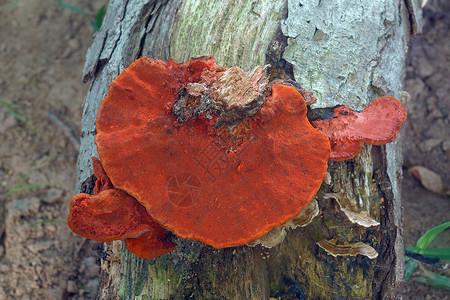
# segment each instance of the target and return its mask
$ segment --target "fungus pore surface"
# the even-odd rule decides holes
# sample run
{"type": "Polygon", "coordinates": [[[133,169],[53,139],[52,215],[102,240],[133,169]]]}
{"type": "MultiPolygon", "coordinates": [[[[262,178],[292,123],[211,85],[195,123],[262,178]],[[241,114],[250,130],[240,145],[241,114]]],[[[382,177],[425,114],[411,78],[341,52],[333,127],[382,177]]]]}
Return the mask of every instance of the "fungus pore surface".
{"type": "MultiPolygon", "coordinates": [[[[281,225],[296,216],[309,202],[316,193],[325,177],[330,150],[328,137],[311,126],[306,117],[306,105],[300,93],[292,86],[278,83],[270,86],[262,75],[262,67],[246,73],[237,68],[218,67],[212,57],[195,58],[181,65],[170,59],[166,62],[143,57],[135,62],[115,79],[100,107],[97,118],[97,135],[95,140],[100,158],[107,174],[115,188],[124,191],[135,198],[161,226],[172,231],[179,237],[197,240],[218,248],[242,245],[263,235],[275,226],[281,225]]],[[[139,247],[126,242],[129,248],[134,249],[139,247]]]]}

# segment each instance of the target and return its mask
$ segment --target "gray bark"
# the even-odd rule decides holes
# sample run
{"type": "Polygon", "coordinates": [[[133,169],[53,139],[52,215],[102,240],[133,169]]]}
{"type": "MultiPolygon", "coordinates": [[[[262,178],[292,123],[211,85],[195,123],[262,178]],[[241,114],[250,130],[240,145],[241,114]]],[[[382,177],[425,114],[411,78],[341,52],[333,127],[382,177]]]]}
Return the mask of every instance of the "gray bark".
{"type": "MultiPolygon", "coordinates": [[[[238,1],[224,0],[220,1],[180,0],[167,1],[111,0],[103,24],[87,54],[82,80],[91,82],[84,106],[81,144],[78,166],[77,192],[90,190],[92,186],[91,156],[97,155],[94,139],[96,133],[95,122],[97,110],[111,83],[121,71],[142,55],[164,60],[171,56],[181,63],[193,56],[214,55],[219,65],[238,66],[246,71],[257,65],[272,64],[271,71],[282,70],[316,95],[320,107],[345,104],[359,110],[372,99],[384,95],[401,96],[405,57],[409,36],[420,28],[420,18],[415,1],[317,1],[238,1]]],[[[266,299],[286,296],[327,299],[391,299],[399,297],[403,281],[403,248],[400,199],[401,157],[399,141],[383,147],[365,147],[363,153],[349,162],[329,163],[330,181],[324,184],[318,194],[319,199],[325,192],[341,192],[351,199],[356,199],[353,204],[381,223],[378,228],[360,229],[342,219],[342,215],[332,209],[330,202],[320,201],[322,214],[307,227],[291,230],[283,243],[271,249],[245,246],[218,250],[198,242],[173,238],[179,245],[174,252],[149,261],[138,258],[126,250],[120,241],[105,246],[110,255],[102,261],[102,273],[99,298],[108,299],[141,297],[145,299],[182,299],[191,297],[195,299],[266,299]],[[365,257],[331,257],[316,245],[320,239],[334,239],[346,242],[362,241],[374,247],[380,255],[372,261],[365,257]]]]}

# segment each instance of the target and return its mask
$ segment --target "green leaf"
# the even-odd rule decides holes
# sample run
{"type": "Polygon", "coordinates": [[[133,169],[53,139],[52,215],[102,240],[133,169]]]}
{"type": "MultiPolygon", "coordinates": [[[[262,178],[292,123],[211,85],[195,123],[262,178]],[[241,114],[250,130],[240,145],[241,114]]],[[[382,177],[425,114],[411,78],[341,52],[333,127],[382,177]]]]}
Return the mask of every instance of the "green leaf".
{"type": "Polygon", "coordinates": [[[405,269],[405,282],[407,282],[407,281],[412,274],[413,274],[417,267],[419,263],[417,260],[411,260],[406,264],[405,269]]]}
{"type": "Polygon", "coordinates": [[[431,248],[421,249],[417,249],[417,247],[408,247],[407,250],[429,257],[435,258],[439,258],[441,260],[450,260],[450,248],[431,248]]]}
{"type": "Polygon", "coordinates": [[[450,227],[450,221],[445,223],[444,223],[433,228],[429,230],[417,240],[416,247],[421,250],[427,248],[437,235],[447,228],[450,227]]]}
{"type": "Polygon", "coordinates": [[[417,281],[423,283],[427,285],[442,289],[450,290],[450,278],[427,270],[424,270],[424,274],[423,276],[419,276],[414,279],[417,281]]]}

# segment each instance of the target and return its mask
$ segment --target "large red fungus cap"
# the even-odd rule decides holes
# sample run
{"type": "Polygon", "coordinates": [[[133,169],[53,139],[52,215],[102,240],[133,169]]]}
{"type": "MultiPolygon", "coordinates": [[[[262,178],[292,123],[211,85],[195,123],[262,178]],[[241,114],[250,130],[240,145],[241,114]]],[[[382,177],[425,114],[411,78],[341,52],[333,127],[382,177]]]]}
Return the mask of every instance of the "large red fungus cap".
{"type": "Polygon", "coordinates": [[[114,188],[105,171],[100,160],[96,157],[92,157],[94,174],[97,179],[94,189],[94,195],[84,194],[77,194],[72,198],[70,206],[70,211],[67,222],[71,230],[78,235],[101,242],[109,242],[126,239],[126,246],[131,245],[129,250],[138,256],[147,259],[151,259],[173,250],[178,245],[164,239],[166,230],[153,220],[149,215],[144,207],[137,202],[134,198],[123,191],[114,188]]]}
{"type": "Polygon", "coordinates": [[[353,158],[361,151],[363,142],[369,144],[376,145],[380,145],[392,142],[397,136],[407,116],[407,109],[401,105],[401,102],[393,97],[388,96],[374,99],[370,104],[368,104],[362,112],[356,112],[345,106],[339,106],[334,109],[334,114],[330,119],[318,120],[312,122],[313,126],[323,132],[330,138],[331,148],[330,160],[339,161],[345,160],[353,158]]]}
{"type": "Polygon", "coordinates": [[[302,97],[294,87],[277,84],[272,86],[270,94],[265,98],[266,81],[262,77],[261,70],[254,70],[245,76],[236,68],[225,68],[216,66],[212,57],[191,60],[183,64],[141,58],[127,69],[112,83],[108,94],[101,104],[97,118],[97,133],[96,142],[99,154],[108,175],[115,187],[123,190],[135,197],[158,223],[183,238],[198,240],[218,248],[242,245],[263,235],[275,226],[281,225],[298,214],[314,195],[325,177],[330,149],[328,138],[310,125],[306,117],[306,106],[302,97]],[[236,101],[235,95],[242,95],[242,99],[236,101]]]}

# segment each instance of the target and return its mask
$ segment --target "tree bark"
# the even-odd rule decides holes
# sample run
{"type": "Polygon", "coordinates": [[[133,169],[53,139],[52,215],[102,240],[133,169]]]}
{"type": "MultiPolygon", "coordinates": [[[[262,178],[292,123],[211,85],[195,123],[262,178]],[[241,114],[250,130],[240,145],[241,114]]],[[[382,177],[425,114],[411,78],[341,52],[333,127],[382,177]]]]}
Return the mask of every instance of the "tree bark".
{"type": "MultiPolygon", "coordinates": [[[[165,0],[111,0],[103,24],[87,54],[82,80],[91,82],[83,112],[81,148],[78,163],[77,191],[89,192],[93,185],[91,156],[97,156],[94,140],[96,114],[101,101],[106,95],[109,85],[120,72],[141,56],[165,60],[171,56],[181,63],[194,56],[213,55],[219,65],[240,67],[246,71],[257,65],[271,64],[272,79],[280,72],[292,77],[319,99],[316,108],[344,104],[360,110],[372,99],[385,95],[401,96],[408,39],[421,26],[415,1],[353,1],[343,0],[324,3],[320,1],[230,0],[165,0]]],[[[321,214],[309,226],[289,231],[284,242],[272,248],[242,246],[218,250],[195,241],[172,238],[179,245],[175,251],[152,260],[143,260],[133,255],[119,242],[105,245],[99,294],[100,299],[133,299],[138,296],[144,299],[268,299],[273,296],[288,299],[390,299],[399,297],[403,281],[403,257],[402,220],[400,199],[401,161],[400,141],[380,147],[367,146],[354,160],[329,164],[329,178],[318,193],[321,214]],[[375,260],[360,255],[353,257],[332,257],[316,244],[319,240],[333,240],[350,243],[363,242],[375,248],[379,255],[375,260]],[[380,226],[362,228],[346,220],[329,200],[322,200],[322,195],[329,192],[340,193],[357,210],[380,222],[380,226]]]]}

